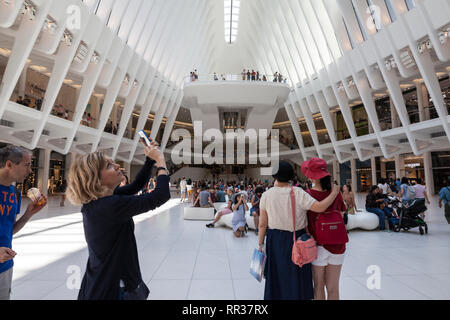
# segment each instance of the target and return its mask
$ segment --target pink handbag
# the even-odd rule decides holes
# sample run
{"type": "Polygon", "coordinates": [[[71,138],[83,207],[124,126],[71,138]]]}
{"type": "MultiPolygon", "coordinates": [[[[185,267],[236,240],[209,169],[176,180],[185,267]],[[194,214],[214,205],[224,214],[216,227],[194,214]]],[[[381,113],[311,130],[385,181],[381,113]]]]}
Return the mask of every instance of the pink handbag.
{"type": "Polygon", "coordinates": [[[294,190],[291,186],[291,194],[290,192],[292,210],[293,222],[293,238],[292,259],[293,263],[299,266],[299,267],[303,267],[303,265],[308,264],[317,259],[317,247],[316,242],[312,236],[308,240],[304,241],[301,239],[296,239],[295,234],[295,199],[294,190]]]}

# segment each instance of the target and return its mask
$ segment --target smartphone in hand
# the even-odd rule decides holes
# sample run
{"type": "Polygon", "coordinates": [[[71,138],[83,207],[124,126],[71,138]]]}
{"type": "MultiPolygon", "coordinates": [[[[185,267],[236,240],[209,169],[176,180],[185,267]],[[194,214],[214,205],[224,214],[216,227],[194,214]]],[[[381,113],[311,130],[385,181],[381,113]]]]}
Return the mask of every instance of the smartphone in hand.
{"type": "Polygon", "coordinates": [[[138,133],[140,137],[145,143],[148,146],[150,146],[152,141],[153,140],[149,137],[147,135],[144,130],[139,131],[138,133]]]}

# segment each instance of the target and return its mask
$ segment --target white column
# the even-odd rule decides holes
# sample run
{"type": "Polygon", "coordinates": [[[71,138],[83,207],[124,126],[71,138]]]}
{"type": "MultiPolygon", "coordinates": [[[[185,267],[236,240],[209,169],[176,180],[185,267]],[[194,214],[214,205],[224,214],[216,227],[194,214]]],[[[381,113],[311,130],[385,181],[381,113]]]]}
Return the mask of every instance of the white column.
{"type": "Polygon", "coordinates": [[[377,185],[378,183],[377,179],[376,164],[376,158],[371,158],[371,167],[372,181],[372,185],[377,185]]]}
{"type": "Polygon", "coordinates": [[[94,103],[91,104],[91,117],[96,120],[93,120],[91,126],[94,128],[98,128],[99,119],[101,110],[100,109],[100,103],[101,98],[95,97],[94,97],[90,100],[94,103]]]}
{"type": "Polygon", "coordinates": [[[331,114],[331,118],[332,120],[333,126],[335,129],[336,132],[337,130],[337,114],[336,112],[332,112],[331,114]]]}
{"type": "Polygon", "coordinates": [[[24,98],[25,98],[26,85],[27,79],[27,72],[29,64],[27,63],[24,68],[20,76],[19,81],[18,91],[18,95],[24,98]]]}
{"type": "Polygon", "coordinates": [[[357,193],[357,181],[356,164],[356,159],[352,159],[351,162],[351,186],[354,193],[357,193]]]}
{"type": "Polygon", "coordinates": [[[404,157],[403,155],[396,155],[395,158],[395,162],[396,178],[403,178],[406,174],[405,170],[404,157]]]}
{"type": "Polygon", "coordinates": [[[429,197],[435,193],[433,172],[432,169],[432,165],[431,152],[427,152],[425,153],[424,154],[424,172],[425,176],[426,190],[429,197]]]}
{"type": "Polygon", "coordinates": [[[339,162],[336,160],[334,160],[333,163],[333,179],[338,182],[339,186],[341,184],[340,177],[340,173],[339,162]]]}
{"type": "Polygon", "coordinates": [[[65,171],[64,179],[67,181],[70,169],[71,166],[76,156],[76,153],[70,152],[65,157],[65,171]]]}
{"type": "Polygon", "coordinates": [[[113,122],[113,126],[115,126],[118,122],[118,114],[120,106],[120,102],[116,102],[114,105],[113,109],[112,113],[113,112],[111,119],[113,122]]]}
{"type": "Polygon", "coordinates": [[[39,160],[38,181],[38,187],[42,194],[46,196],[48,195],[48,183],[50,167],[50,160],[51,150],[45,149],[40,149],[39,152],[39,160]]]}
{"type": "Polygon", "coordinates": [[[430,111],[429,107],[430,103],[428,96],[428,91],[426,86],[424,85],[426,84],[422,84],[421,87],[423,101],[424,113],[425,120],[430,120],[430,111]]]}
{"type": "Polygon", "coordinates": [[[381,177],[384,178],[389,178],[387,177],[386,166],[386,162],[380,161],[381,177]]]}
{"type": "Polygon", "coordinates": [[[418,108],[419,112],[419,116],[420,122],[421,122],[425,121],[425,117],[424,100],[424,93],[422,89],[423,83],[423,81],[421,80],[415,80],[414,82],[416,86],[417,96],[418,108]]]}
{"type": "Polygon", "coordinates": [[[395,108],[395,106],[393,102],[392,98],[390,98],[391,115],[392,123],[392,128],[396,128],[400,126],[399,119],[397,112],[395,108]]]}

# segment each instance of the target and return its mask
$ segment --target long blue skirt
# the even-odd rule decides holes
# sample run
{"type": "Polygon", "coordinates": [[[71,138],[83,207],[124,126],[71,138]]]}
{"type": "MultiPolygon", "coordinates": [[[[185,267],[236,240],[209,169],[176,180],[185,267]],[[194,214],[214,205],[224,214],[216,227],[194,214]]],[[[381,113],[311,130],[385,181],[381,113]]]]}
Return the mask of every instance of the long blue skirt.
{"type": "MultiPolygon", "coordinates": [[[[267,233],[266,244],[266,253],[267,257],[266,266],[266,279],[264,300],[313,300],[314,296],[312,272],[312,268],[311,264],[305,265],[301,268],[292,262],[292,258],[293,236],[292,232],[273,229],[269,229],[267,233]]],[[[298,230],[296,233],[296,239],[306,232],[305,230],[298,230]]]]}

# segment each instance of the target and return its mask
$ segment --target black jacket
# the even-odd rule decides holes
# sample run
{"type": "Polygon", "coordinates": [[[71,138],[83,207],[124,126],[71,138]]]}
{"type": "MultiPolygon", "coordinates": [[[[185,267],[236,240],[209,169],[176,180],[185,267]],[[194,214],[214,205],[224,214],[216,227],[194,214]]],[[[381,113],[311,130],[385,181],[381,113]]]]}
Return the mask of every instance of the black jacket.
{"type": "Polygon", "coordinates": [[[88,245],[89,255],[86,270],[78,297],[79,300],[118,300],[120,295],[120,280],[124,281],[126,291],[130,292],[136,289],[142,280],[139,264],[137,248],[134,232],[134,225],[133,216],[148,212],[166,203],[170,199],[169,180],[168,175],[162,175],[157,178],[157,186],[151,194],[136,195],[149,180],[154,162],[147,158],[146,162],[133,183],[123,187],[118,187],[112,196],[102,198],[82,206],[82,211],[85,236],[88,245]]]}

